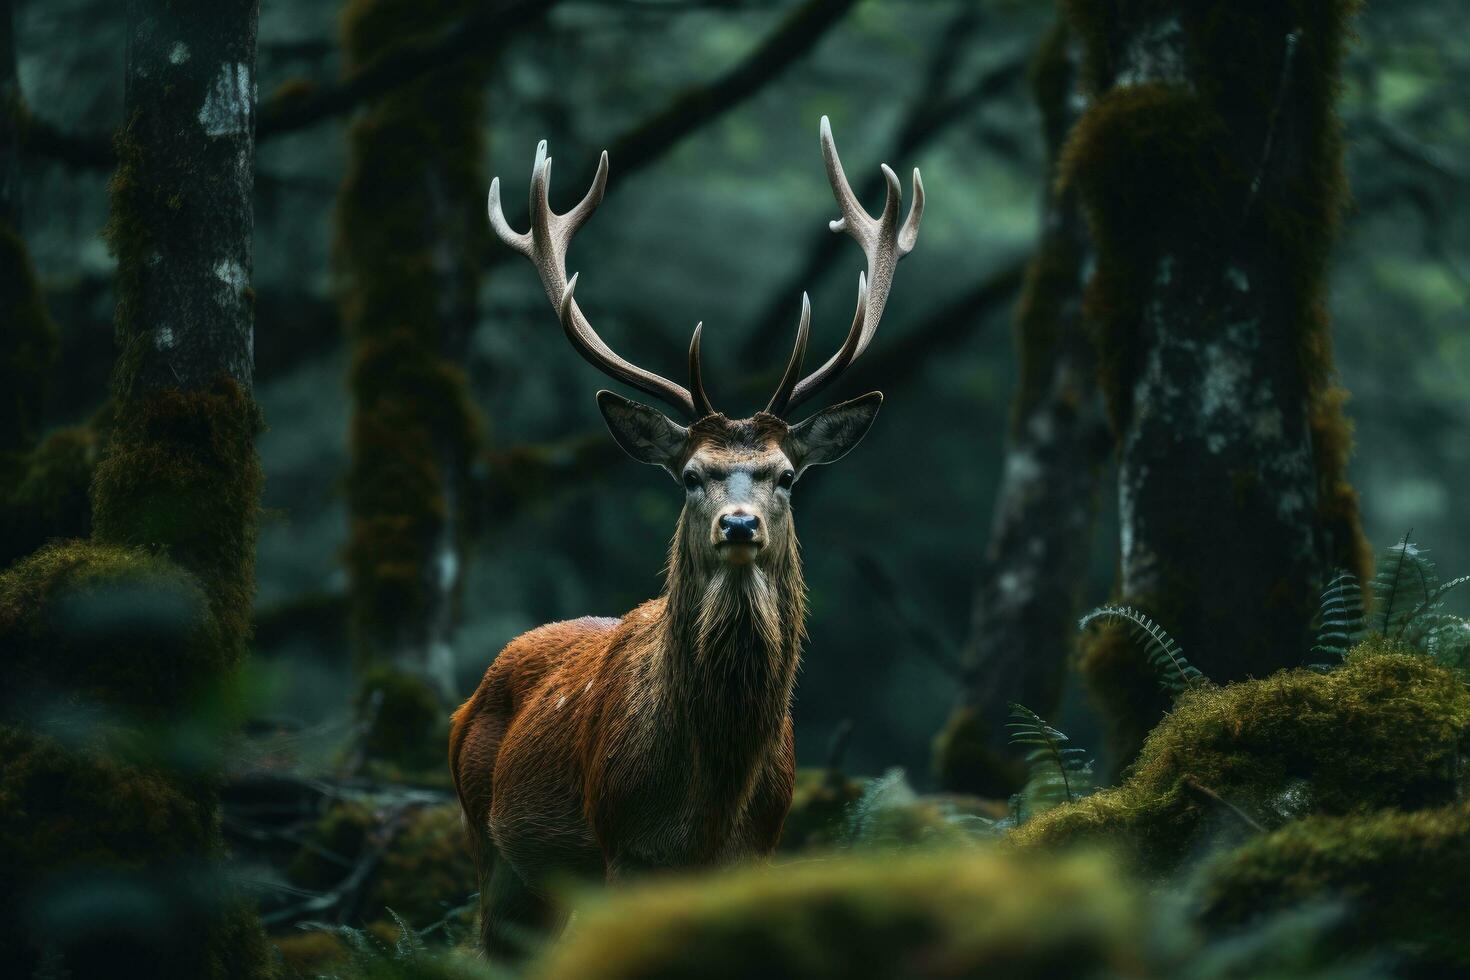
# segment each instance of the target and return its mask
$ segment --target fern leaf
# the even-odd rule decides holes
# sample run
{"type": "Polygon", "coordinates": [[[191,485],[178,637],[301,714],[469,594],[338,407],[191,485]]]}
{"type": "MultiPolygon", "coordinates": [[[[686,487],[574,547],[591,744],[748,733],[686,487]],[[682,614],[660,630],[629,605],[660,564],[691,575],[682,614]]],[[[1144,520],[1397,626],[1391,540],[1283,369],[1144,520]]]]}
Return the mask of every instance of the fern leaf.
{"type": "Polygon", "coordinates": [[[1402,637],[1417,615],[1432,608],[1439,585],[1438,573],[1426,550],[1419,547],[1406,535],[1400,542],[1386,550],[1379,558],[1372,585],[1372,592],[1378,629],[1385,636],[1402,637]]]}
{"type": "Polygon", "coordinates": [[[389,906],[387,911],[399,929],[399,935],[394,946],[394,959],[400,961],[411,960],[426,949],[426,944],[418,932],[398,913],[389,906]]]}
{"type": "Polygon", "coordinates": [[[1209,684],[1209,679],[1186,659],[1182,650],[1160,625],[1141,612],[1130,607],[1113,605],[1104,605],[1089,612],[1079,622],[1079,631],[1097,620],[1128,623],[1136,634],[1146,639],[1149,663],[1159,672],[1160,682],[1163,687],[1177,695],[1185,690],[1209,684]]]}
{"type": "Polygon", "coordinates": [[[1339,571],[1322,595],[1319,610],[1319,627],[1312,653],[1332,658],[1339,662],[1345,658],[1348,650],[1360,640],[1365,629],[1364,611],[1361,585],[1351,572],[1339,571]]]}
{"type": "Polygon", "coordinates": [[[1093,762],[1083,750],[1071,745],[1069,737],[1022,704],[1011,703],[1011,720],[1006,726],[1010,731],[1010,744],[1031,747],[1027,754],[1028,780],[1019,797],[1025,807],[1017,806],[1017,822],[1024,822],[1026,813],[1039,813],[1063,803],[1077,800],[1088,794],[1093,788],[1093,762]]]}

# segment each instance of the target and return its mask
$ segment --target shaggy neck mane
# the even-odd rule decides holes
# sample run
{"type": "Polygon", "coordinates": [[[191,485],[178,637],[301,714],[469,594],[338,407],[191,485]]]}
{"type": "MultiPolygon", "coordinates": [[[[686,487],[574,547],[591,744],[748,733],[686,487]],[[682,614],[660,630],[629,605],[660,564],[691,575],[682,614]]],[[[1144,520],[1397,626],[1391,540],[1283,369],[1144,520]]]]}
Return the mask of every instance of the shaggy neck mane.
{"type": "Polygon", "coordinates": [[[696,727],[716,738],[737,742],[741,732],[763,741],[785,716],[804,636],[805,588],[793,531],[778,536],[784,543],[778,552],[763,554],[759,561],[737,566],[713,558],[682,515],[670,551],[667,578],[666,675],[676,704],[687,706],[699,723],[696,727]]]}

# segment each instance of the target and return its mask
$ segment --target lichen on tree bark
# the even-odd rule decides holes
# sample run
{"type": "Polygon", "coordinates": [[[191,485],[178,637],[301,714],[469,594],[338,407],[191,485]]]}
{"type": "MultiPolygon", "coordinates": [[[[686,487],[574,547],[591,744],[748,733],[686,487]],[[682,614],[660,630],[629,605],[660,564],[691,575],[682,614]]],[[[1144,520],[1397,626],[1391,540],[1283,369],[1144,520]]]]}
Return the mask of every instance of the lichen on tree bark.
{"type": "MultiPolygon", "coordinates": [[[[1157,618],[1205,673],[1219,680],[1238,679],[1301,663],[1320,585],[1336,567],[1364,573],[1367,556],[1345,467],[1350,438],[1336,381],[1323,299],[1326,261],[1344,195],[1334,102],[1350,0],[1328,3],[1115,1],[1107,4],[1069,3],[1071,23],[1085,41],[1094,101],[1069,140],[1059,181],[1079,194],[1098,248],[1098,271],[1088,289],[1087,308],[1097,319],[1104,391],[1118,444],[1121,555],[1116,598],[1157,618]]],[[[1166,705],[1142,651],[1120,627],[1109,627],[1088,639],[1081,664],[1111,723],[1113,761],[1125,764],[1166,705]]]]}
{"type": "MultiPolygon", "coordinates": [[[[337,207],[337,252],[342,279],[342,309],[354,354],[348,382],[353,397],[352,458],[347,484],[352,527],[347,556],[351,587],[355,644],[370,698],[358,698],[370,721],[398,713],[376,702],[405,685],[382,675],[389,668],[426,684],[443,704],[454,696],[452,640],[464,566],[464,509],[470,460],[478,444],[478,422],[462,369],[475,319],[484,234],[479,206],[486,185],[481,173],[484,57],[440,69],[379,98],[354,124],[350,136],[352,159],[337,207]]],[[[349,70],[363,70],[407,40],[441,30],[473,7],[461,0],[425,3],[400,0],[356,0],[343,18],[349,70]]],[[[432,731],[402,737],[434,740],[432,731]]],[[[369,735],[364,744],[392,743],[369,735]]]]}

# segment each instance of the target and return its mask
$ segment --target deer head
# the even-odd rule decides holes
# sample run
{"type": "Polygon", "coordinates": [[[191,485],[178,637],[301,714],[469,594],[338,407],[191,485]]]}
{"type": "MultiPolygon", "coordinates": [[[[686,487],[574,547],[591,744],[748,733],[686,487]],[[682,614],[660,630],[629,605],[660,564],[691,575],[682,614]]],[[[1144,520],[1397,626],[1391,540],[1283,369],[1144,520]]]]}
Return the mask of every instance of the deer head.
{"type": "Polygon", "coordinates": [[[913,200],[906,220],[898,223],[901,189],[896,173],[882,165],[888,191],[881,216],[874,218],[862,208],[845,177],[826,116],[821,119],[820,139],[827,172],[841,215],[829,228],[852,236],[866,253],[867,269],[859,274],[856,310],[844,344],[810,375],[802,376],[811,319],[810,301],[804,293],[795,347],[776,391],[765,409],[746,419],[733,419],[715,410],[703,386],[700,350],[702,323],[695,327],[688,354],[689,388],[631,364],[615,353],[595,332],[574,298],[578,275],[567,277],[564,258],[571,239],[600,203],[606,188],[609,156],[603,151],[592,185],[580,203],[564,215],[553,213],[548,202],[551,162],[544,140],[538,146],[530,188],[531,231],[519,234],[510,228],[501,209],[498,177],[490,185],[488,207],[490,224],[502,241],[531,260],[575,350],[611,377],[673,406],[688,423],[678,422],[657,410],[605,390],[597,392],[598,405],[617,443],[636,460],[662,467],[683,485],[687,497],[675,548],[705,568],[756,564],[794,555],[795,540],[789,499],[794,485],[809,467],[834,462],[851,450],[869,430],[883,398],[877,391],[826,409],[793,426],[786,421],[791,412],[830,384],[866,350],[877,330],[898,261],[913,249],[923,212],[925,194],[918,169],[913,170],[913,200]]]}

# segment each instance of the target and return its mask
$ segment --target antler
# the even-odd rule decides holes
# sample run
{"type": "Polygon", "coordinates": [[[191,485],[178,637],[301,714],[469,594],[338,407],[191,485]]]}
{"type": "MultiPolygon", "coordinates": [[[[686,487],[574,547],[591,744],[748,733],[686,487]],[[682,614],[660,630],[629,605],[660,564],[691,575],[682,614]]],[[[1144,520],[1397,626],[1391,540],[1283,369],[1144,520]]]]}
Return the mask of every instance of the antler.
{"type": "Polygon", "coordinates": [[[585,359],[610,376],[659,399],[680,410],[694,420],[714,412],[702,383],[699,361],[702,324],[696,326],[689,352],[692,391],[620,358],[595,332],[573,297],[579,273],[568,280],[565,267],[566,252],[573,236],[594,212],[604,196],[608,171],[608,154],[603,151],[589,191],[571,211],[558,215],[551,210],[548,197],[552,159],[547,154],[547,142],[538,143],[530,189],[531,231],[519,234],[508,225],[501,207],[498,176],[490,185],[487,210],[490,224],[501,241],[532,260],[552,305],[557,309],[564,330],[571,344],[585,359]]]}
{"type": "Polygon", "coordinates": [[[876,220],[868,214],[857,199],[846,178],[832,136],[829,119],[821,117],[820,138],[828,177],[842,217],[828,224],[833,233],[846,231],[860,244],[867,258],[867,273],[859,275],[857,309],[846,339],[838,351],[814,372],[798,382],[809,333],[810,306],[805,294],[796,345],[780,384],[765,412],[780,416],[809,399],[836,379],[869,346],[881,318],[897,263],[914,248],[924,208],[924,189],[918,168],[913,171],[913,201],[901,228],[897,222],[902,189],[897,176],[886,163],[881,166],[887,187],[884,209],[876,220]]]}

